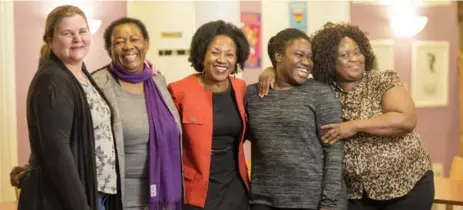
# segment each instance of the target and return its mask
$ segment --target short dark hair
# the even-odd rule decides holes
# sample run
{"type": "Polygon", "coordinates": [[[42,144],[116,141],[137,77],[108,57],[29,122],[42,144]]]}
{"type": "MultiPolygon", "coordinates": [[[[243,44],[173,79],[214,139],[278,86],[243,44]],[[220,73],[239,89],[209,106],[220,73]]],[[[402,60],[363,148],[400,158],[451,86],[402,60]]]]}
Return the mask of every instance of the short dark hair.
{"type": "Polygon", "coordinates": [[[106,28],[104,33],[105,49],[106,49],[108,53],[110,53],[111,45],[111,36],[114,29],[118,26],[124,24],[135,24],[140,30],[142,34],[143,38],[149,42],[149,35],[145,25],[138,19],[127,17],[123,17],[114,21],[106,28]]]}
{"type": "Polygon", "coordinates": [[[304,39],[310,42],[310,39],[307,34],[297,29],[293,28],[287,28],[277,33],[275,36],[271,37],[268,43],[268,54],[272,63],[272,65],[275,69],[276,67],[275,53],[284,53],[285,50],[287,46],[291,44],[293,40],[300,39],[304,39]]]}
{"type": "Polygon", "coordinates": [[[249,56],[249,44],[243,32],[237,27],[231,23],[227,23],[222,20],[217,20],[206,23],[199,27],[193,36],[190,46],[190,54],[188,60],[193,68],[198,72],[202,72],[204,69],[203,63],[208,48],[215,36],[220,35],[225,35],[231,38],[234,42],[237,48],[237,62],[234,69],[232,73],[237,73],[237,65],[240,65],[240,68],[244,68],[244,64],[249,56]]]}
{"type": "Polygon", "coordinates": [[[312,72],[313,78],[326,84],[335,85],[337,81],[336,72],[336,64],[338,56],[338,47],[341,41],[344,37],[348,37],[356,42],[365,58],[365,71],[371,71],[373,68],[375,60],[375,56],[370,44],[369,40],[367,37],[367,33],[363,31],[357,26],[346,23],[337,23],[327,22],[323,28],[315,32],[312,38],[312,45],[314,68],[312,72]]]}

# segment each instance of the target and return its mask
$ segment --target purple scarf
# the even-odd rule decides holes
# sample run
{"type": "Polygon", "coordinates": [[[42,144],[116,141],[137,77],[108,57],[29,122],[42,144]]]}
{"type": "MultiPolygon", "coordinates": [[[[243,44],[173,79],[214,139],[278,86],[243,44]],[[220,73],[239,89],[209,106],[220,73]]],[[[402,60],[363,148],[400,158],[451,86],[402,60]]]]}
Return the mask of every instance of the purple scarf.
{"type": "Polygon", "coordinates": [[[115,77],[130,83],[135,83],[144,82],[144,91],[149,123],[149,181],[150,185],[149,189],[150,201],[150,210],[178,210],[182,209],[182,189],[181,160],[179,132],[174,118],[162,97],[162,94],[152,78],[154,74],[150,66],[145,63],[143,71],[135,74],[128,73],[121,67],[114,63],[110,63],[110,69],[115,77]]]}

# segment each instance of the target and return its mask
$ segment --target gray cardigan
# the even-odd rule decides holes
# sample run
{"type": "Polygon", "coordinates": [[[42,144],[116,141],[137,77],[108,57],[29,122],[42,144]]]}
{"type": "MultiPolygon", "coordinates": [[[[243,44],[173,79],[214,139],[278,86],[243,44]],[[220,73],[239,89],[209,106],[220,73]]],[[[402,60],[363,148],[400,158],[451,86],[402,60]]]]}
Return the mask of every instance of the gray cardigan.
{"type": "MultiPolygon", "coordinates": [[[[120,172],[121,192],[122,201],[124,202],[124,197],[125,187],[124,185],[125,181],[125,160],[123,132],[122,124],[119,111],[115,93],[115,86],[110,84],[118,84],[110,81],[115,79],[110,72],[108,66],[107,66],[92,73],[92,77],[95,81],[99,88],[101,89],[108,100],[112,108],[113,112],[113,124],[114,136],[116,143],[116,147],[120,172]]],[[[153,77],[153,79],[161,92],[163,98],[174,117],[178,127],[180,135],[180,142],[181,144],[182,130],[181,123],[180,119],[179,114],[173,101],[171,96],[166,87],[166,81],[164,76],[159,73],[158,75],[153,77]]],[[[125,210],[125,203],[123,202],[123,206],[125,210]]]]}

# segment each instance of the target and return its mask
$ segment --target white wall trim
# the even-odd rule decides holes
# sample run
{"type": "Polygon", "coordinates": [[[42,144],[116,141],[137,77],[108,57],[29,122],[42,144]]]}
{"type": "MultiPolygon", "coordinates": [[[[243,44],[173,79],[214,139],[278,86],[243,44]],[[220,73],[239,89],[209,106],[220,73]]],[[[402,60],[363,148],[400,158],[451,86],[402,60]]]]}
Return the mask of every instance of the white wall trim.
{"type": "Polygon", "coordinates": [[[9,172],[13,166],[17,165],[18,154],[17,147],[16,97],[15,84],[15,60],[14,37],[14,12],[13,1],[0,1],[0,82],[1,86],[0,91],[0,202],[14,201],[16,199],[14,189],[10,186],[9,179],[9,172]]]}

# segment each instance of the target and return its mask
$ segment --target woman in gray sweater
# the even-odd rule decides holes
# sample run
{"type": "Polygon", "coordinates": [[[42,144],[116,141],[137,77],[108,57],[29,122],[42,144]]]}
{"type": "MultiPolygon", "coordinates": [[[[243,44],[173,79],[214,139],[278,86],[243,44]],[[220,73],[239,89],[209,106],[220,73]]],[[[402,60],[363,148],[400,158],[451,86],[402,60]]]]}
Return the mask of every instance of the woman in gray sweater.
{"type": "Polygon", "coordinates": [[[248,114],[248,137],[251,141],[252,152],[251,189],[251,202],[253,210],[292,209],[343,209],[342,205],[347,200],[342,192],[343,186],[342,174],[343,146],[342,141],[332,145],[322,144],[321,137],[326,131],[320,130],[320,126],[325,124],[342,122],[341,107],[330,87],[320,82],[308,78],[313,65],[312,58],[311,44],[308,35],[296,29],[285,29],[270,39],[268,46],[268,53],[276,72],[276,80],[275,87],[263,98],[258,97],[256,84],[248,86],[246,103],[248,114]]]}

